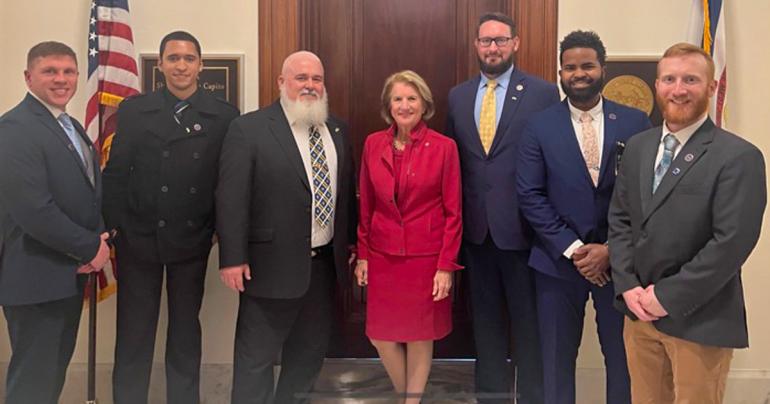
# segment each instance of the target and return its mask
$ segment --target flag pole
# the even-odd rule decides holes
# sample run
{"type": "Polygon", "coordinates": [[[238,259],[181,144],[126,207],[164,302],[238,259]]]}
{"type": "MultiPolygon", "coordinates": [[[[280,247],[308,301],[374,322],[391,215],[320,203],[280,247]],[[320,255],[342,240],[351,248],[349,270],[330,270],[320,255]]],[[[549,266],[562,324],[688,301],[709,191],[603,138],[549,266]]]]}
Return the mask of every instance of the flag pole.
{"type": "Polygon", "coordinates": [[[89,280],[89,323],[88,342],[87,387],[87,397],[86,404],[97,404],[96,393],[95,376],[96,348],[97,294],[97,272],[92,272],[88,274],[89,280]]]}
{"type": "MultiPolygon", "coordinates": [[[[98,280],[97,276],[98,272],[93,271],[88,274],[89,317],[88,336],[87,384],[87,395],[86,404],[97,404],[96,393],[95,375],[96,371],[95,367],[96,363],[96,342],[97,332],[96,328],[97,318],[97,304],[98,280]]],[[[100,115],[98,118],[98,133],[102,133],[102,121],[100,115]]],[[[102,147],[98,147],[99,153],[102,147]]],[[[101,161],[101,155],[98,160],[101,161]]]]}

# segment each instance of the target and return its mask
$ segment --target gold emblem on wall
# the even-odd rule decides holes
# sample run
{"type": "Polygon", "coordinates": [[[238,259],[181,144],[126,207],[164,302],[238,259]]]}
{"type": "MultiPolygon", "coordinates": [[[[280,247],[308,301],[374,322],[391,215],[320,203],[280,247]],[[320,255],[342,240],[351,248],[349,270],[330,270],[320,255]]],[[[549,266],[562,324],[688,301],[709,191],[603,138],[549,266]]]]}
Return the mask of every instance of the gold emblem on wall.
{"type": "Polygon", "coordinates": [[[652,90],[648,84],[640,78],[634,75],[620,75],[607,82],[604,88],[603,93],[604,97],[620,104],[639,109],[644,112],[649,116],[653,110],[654,104],[654,99],[652,90]]]}

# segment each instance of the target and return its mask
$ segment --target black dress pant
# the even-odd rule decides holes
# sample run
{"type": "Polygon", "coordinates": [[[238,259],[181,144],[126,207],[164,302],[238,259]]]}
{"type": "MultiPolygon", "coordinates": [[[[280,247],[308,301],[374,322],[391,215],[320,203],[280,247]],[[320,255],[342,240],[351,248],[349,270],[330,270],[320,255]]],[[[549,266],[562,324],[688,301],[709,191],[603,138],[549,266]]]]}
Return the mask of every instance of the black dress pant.
{"type": "Polygon", "coordinates": [[[113,379],[113,399],[116,404],[141,404],[147,402],[161,297],[164,269],[166,274],[166,287],[168,302],[168,323],[165,356],[167,404],[196,404],[200,402],[199,386],[201,354],[201,330],[199,315],[202,301],[207,263],[207,255],[182,262],[166,264],[143,262],[128,254],[122,254],[117,250],[118,278],[117,330],[113,379]]]}
{"type": "Polygon", "coordinates": [[[322,257],[313,258],[311,279],[308,291],[302,297],[294,299],[281,299],[259,298],[241,293],[235,338],[234,375],[231,404],[285,404],[310,402],[306,395],[311,392],[322,366],[331,334],[333,299],[335,280],[333,256],[329,254],[322,257]],[[277,385],[274,390],[274,379],[273,366],[280,350],[281,354],[281,369],[277,385]]]}
{"type": "Polygon", "coordinates": [[[515,377],[515,395],[517,404],[541,404],[543,400],[543,367],[539,337],[533,274],[527,263],[529,251],[511,251],[498,249],[489,236],[482,245],[464,243],[465,257],[470,283],[474,333],[477,356],[475,371],[475,384],[479,403],[507,403],[514,401],[510,390],[515,377]],[[512,336],[514,341],[511,365],[507,361],[512,336]]]}
{"type": "Polygon", "coordinates": [[[83,295],[85,276],[80,275],[78,281],[79,293],[69,298],[36,304],[2,307],[6,318],[12,353],[7,373],[5,404],[57,404],[64,384],[67,369],[75,348],[79,323],[83,306],[83,295]]]}

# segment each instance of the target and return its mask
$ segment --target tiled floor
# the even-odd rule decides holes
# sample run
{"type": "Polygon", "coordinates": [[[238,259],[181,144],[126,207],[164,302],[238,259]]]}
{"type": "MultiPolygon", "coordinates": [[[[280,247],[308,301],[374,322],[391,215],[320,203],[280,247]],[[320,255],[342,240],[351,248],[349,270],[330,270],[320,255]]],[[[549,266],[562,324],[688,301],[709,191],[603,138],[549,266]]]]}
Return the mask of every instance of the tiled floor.
{"type": "MultiPolygon", "coordinates": [[[[328,404],[335,403],[354,404],[374,404],[395,402],[396,398],[393,394],[393,390],[386,373],[380,362],[375,360],[361,360],[327,359],[320,376],[311,400],[313,404],[328,404]]],[[[450,361],[436,360],[433,365],[428,386],[422,400],[423,403],[475,403],[472,397],[473,389],[473,361],[450,361]]]]}

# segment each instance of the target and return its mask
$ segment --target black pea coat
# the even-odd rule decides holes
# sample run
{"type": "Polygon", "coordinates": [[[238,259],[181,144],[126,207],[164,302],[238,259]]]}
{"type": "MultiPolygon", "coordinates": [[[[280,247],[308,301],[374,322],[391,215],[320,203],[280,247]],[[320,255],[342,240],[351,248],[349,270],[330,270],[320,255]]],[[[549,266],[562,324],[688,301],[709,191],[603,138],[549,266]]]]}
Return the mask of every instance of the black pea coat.
{"type": "Polygon", "coordinates": [[[121,104],[117,113],[117,129],[111,147],[109,159],[104,172],[104,215],[107,226],[118,230],[118,250],[146,261],[166,263],[182,261],[208,254],[214,229],[214,191],[217,183],[218,161],[223,139],[230,123],[239,113],[235,107],[200,89],[188,99],[190,103],[179,125],[174,119],[169,92],[160,91],[127,99],[121,104]]]}

